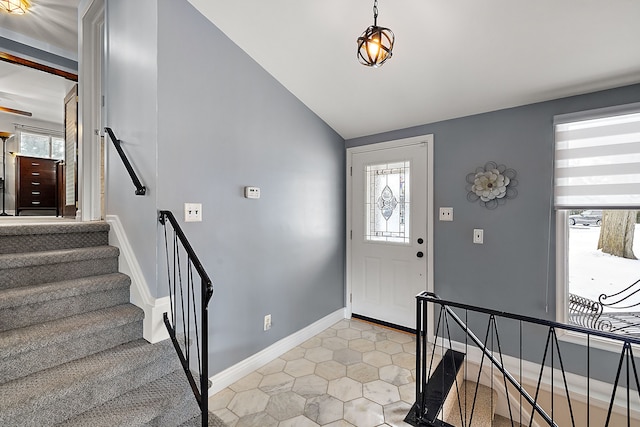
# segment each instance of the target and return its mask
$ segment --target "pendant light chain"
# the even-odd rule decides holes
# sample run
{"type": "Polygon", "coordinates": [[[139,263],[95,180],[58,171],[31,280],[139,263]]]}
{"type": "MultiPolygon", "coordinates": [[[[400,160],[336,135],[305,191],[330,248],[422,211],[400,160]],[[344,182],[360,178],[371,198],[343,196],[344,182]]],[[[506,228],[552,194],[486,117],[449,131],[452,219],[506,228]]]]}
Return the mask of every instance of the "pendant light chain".
{"type": "Polygon", "coordinates": [[[374,0],[373,10],[374,20],[374,26],[377,26],[378,8],[378,0],[374,0]]]}

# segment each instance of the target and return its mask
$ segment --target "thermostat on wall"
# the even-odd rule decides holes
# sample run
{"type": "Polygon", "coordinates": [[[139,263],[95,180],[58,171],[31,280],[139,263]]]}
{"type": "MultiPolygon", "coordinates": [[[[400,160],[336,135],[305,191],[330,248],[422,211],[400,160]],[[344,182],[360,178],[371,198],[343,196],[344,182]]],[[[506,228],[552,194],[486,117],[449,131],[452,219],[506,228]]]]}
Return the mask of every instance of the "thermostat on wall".
{"type": "Polygon", "coordinates": [[[245,198],[255,199],[259,199],[260,197],[260,188],[258,187],[254,187],[246,186],[244,189],[244,194],[245,198]]]}

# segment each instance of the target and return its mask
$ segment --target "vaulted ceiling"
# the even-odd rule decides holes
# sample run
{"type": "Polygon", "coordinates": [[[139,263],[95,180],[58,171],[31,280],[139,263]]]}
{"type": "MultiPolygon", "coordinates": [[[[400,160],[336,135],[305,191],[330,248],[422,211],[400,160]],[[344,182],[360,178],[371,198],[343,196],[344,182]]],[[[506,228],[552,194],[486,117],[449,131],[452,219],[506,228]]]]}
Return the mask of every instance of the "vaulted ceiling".
{"type": "Polygon", "coordinates": [[[188,0],[201,12],[312,110],[346,139],[499,109],[640,82],[640,0],[378,0],[378,25],[392,29],[396,39],[393,57],[380,68],[374,69],[360,65],[356,59],[356,39],[373,21],[373,0],[334,0],[312,1],[286,0],[188,0]]]}
{"type": "MultiPolygon", "coordinates": [[[[392,29],[396,37],[393,57],[379,69],[361,66],[356,59],[356,39],[373,21],[373,0],[326,0],[319,2],[292,0],[187,0],[304,103],[346,139],[468,115],[640,82],[640,55],[637,47],[640,36],[640,1],[634,0],[379,0],[378,24],[392,29]]],[[[78,0],[32,0],[33,12],[19,20],[0,13],[0,36],[38,43],[41,48],[62,55],[75,50],[78,0]]],[[[2,86],[3,73],[0,69],[0,104],[11,101],[7,95],[18,96],[2,86]]]]}

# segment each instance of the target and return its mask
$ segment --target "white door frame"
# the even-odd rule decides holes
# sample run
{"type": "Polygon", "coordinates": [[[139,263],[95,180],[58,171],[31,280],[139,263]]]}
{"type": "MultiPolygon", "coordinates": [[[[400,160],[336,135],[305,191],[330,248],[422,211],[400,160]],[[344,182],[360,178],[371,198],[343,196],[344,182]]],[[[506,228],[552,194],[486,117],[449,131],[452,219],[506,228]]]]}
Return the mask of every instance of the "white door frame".
{"type": "Polygon", "coordinates": [[[351,274],[352,262],[351,258],[352,242],[352,222],[351,218],[352,212],[352,158],[353,154],[400,147],[422,143],[426,143],[427,151],[427,221],[426,234],[427,290],[433,292],[434,287],[433,282],[433,259],[433,240],[434,210],[433,191],[434,187],[433,182],[433,171],[434,161],[433,157],[434,149],[434,139],[432,134],[355,147],[347,148],[346,171],[346,243],[345,298],[345,316],[350,319],[352,315],[352,306],[351,295],[352,291],[351,274]]]}
{"type": "Polygon", "coordinates": [[[104,39],[105,11],[105,0],[82,0],[78,8],[79,32],[78,48],[79,56],[79,77],[78,142],[78,210],[75,218],[85,221],[97,220],[101,219],[101,190],[100,186],[101,152],[100,138],[103,133],[102,124],[102,96],[104,39]]]}

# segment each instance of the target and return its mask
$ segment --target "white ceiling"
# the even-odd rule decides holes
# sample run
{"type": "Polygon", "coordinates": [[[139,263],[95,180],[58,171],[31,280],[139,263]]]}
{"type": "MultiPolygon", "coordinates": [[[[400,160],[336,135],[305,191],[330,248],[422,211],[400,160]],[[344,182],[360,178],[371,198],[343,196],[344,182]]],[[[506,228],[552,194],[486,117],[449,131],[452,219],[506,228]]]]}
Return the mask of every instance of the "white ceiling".
{"type": "MultiPolygon", "coordinates": [[[[0,36],[68,59],[77,60],[77,7],[80,0],[31,0],[32,7],[27,15],[10,15],[6,13],[0,13],[0,36]]],[[[32,119],[62,124],[64,119],[64,98],[74,83],[61,77],[26,67],[0,61],[0,106],[33,113],[32,119]]],[[[7,113],[0,113],[12,118],[20,117],[7,113]]]]}
{"type": "MultiPolygon", "coordinates": [[[[284,0],[188,0],[193,5],[289,90],[346,139],[504,108],[640,82],[640,1],[636,0],[379,0],[378,24],[392,29],[397,37],[393,56],[382,68],[374,69],[362,66],[356,60],[356,39],[373,21],[371,0],[332,0],[316,1],[284,0]]],[[[21,17],[0,14],[0,35],[73,59],[77,58],[77,0],[32,0],[32,13],[21,17]]],[[[48,121],[62,121],[62,107],[58,119],[38,109],[48,91],[38,84],[24,83],[18,94],[18,84],[6,84],[16,72],[0,66],[0,105],[30,111],[48,121]]],[[[59,97],[60,88],[52,96],[59,97]]]]}
{"type": "Polygon", "coordinates": [[[373,21],[373,0],[334,0],[312,1],[288,0],[188,0],[202,13],[304,103],[346,139],[499,109],[640,82],[640,0],[379,0],[378,25],[393,29],[396,40],[392,58],[378,69],[361,66],[356,59],[356,39],[373,21]]]}
{"type": "Polygon", "coordinates": [[[77,8],[80,0],[30,0],[32,5],[27,14],[23,15],[11,15],[4,12],[0,13],[0,35],[57,55],[77,60],[77,29],[78,25],[77,16],[77,8]]]}
{"type": "MultiPolygon", "coordinates": [[[[0,61],[0,106],[25,111],[32,113],[32,119],[59,124],[64,123],[64,97],[75,83],[64,78],[23,66],[0,61]]],[[[1,114],[9,115],[9,113],[0,113],[1,114]]],[[[14,117],[20,116],[10,115],[14,117]]]]}

